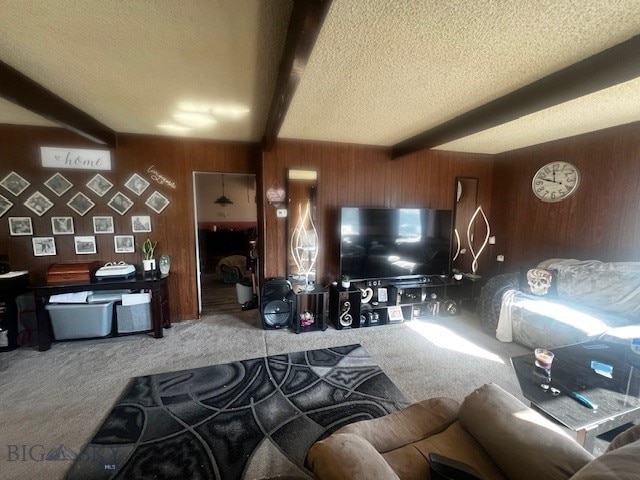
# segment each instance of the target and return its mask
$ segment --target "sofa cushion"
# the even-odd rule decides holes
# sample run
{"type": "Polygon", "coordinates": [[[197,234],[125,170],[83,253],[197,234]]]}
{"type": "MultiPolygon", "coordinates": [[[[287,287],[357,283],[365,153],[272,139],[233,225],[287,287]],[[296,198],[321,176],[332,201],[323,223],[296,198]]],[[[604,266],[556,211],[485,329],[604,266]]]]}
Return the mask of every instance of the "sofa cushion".
{"type": "Polygon", "coordinates": [[[640,472],[640,440],[628,445],[609,451],[592,461],[576,473],[571,480],[634,480],[639,478],[640,472]]]}
{"type": "Polygon", "coordinates": [[[594,308],[623,316],[636,321],[640,320],[640,262],[615,262],[605,263],[594,260],[588,260],[573,265],[561,264],[552,264],[547,268],[557,270],[558,274],[557,292],[559,298],[569,299],[594,308]]]}
{"type": "Polygon", "coordinates": [[[369,442],[356,435],[344,433],[335,433],[325,439],[315,443],[310,449],[307,455],[307,463],[317,479],[328,480],[399,480],[399,478],[388,464],[369,442]]]}
{"type": "Polygon", "coordinates": [[[528,407],[494,383],[479,388],[466,397],[460,409],[459,418],[465,429],[472,435],[504,473],[510,478],[517,478],[521,480],[568,479],[593,459],[592,455],[584,449],[558,426],[528,407]]]}
{"type": "Polygon", "coordinates": [[[631,443],[635,442],[640,441],[640,424],[630,427],[623,432],[617,435],[610,443],[606,452],[611,451],[631,443]]]}
{"type": "Polygon", "coordinates": [[[445,430],[458,417],[459,404],[451,398],[437,397],[412,404],[402,410],[379,418],[357,422],[341,428],[337,433],[350,433],[365,439],[378,451],[382,453],[397,449],[401,447],[445,430]]]}
{"type": "MultiPolygon", "coordinates": [[[[508,479],[475,438],[466,431],[459,421],[455,421],[448,429],[440,433],[415,443],[415,447],[420,451],[425,458],[428,458],[429,453],[436,453],[453,459],[468,465],[479,472],[484,479],[508,479]]],[[[390,462],[395,471],[399,472],[395,465],[390,462]]],[[[405,478],[401,474],[400,478],[405,478]]]]}

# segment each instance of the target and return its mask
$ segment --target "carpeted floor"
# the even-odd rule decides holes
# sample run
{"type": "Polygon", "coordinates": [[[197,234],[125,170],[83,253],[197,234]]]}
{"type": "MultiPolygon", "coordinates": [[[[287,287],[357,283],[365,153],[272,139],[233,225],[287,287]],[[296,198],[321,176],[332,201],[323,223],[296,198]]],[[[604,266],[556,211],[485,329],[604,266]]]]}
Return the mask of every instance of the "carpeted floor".
{"type": "MultiPolygon", "coordinates": [[[[27,347],[0,354],[0,395],[1,415],[0,442],[3,479],[62,478],[73,463],[69,458],[90,442],[132,378],[233,362],[248,359],[360,343],[396,386],[412,401],[437,396],[448,396],[460,401],[475,388],[489,382],[495,382],[517,397],[523,399],[509,357],[529,351],[518,345],[501,343],[481,331],[477,317],[465,312],[461,315],[392,325],[340,331],[334,329],[298,334],[282,330],[263,331],[258,310],[205,316],[202,320],[177,323],[160,340],[145,334],[110,339],[57,342],[45,353],[27,347]]],[[[265,442],[254,453],[246,478],[266,478],[281,475],[296,475],[297,471],[283,453],[265,442]]]]}
{"type": "Polygon", "coordinates": [[[409,402],[361,345],[345,346],[292,353],[134,378],[90,443],[77,458],[67,478],[72,479],[103,478],[106,464],[114,478],[157,479],[243,479],[245,471],[254,471],[251,463],[254,453],[263,442],[269,442],[304,474],[306,453],[312,444],[348,423],[382,416],[407,406],[409,402]]]}

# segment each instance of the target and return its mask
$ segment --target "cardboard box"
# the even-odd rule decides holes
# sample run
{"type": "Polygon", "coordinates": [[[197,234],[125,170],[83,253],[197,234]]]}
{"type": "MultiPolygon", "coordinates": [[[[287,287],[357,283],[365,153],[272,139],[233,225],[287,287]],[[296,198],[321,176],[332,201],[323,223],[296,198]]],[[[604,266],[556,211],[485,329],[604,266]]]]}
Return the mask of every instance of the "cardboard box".
{"type": "Polygon", "coordinates": [[[92,276],[100,266],[100,261],[92,261],[94,262],[82,263],[56,264],[51,265],[48,270],[46,275],[47,283],[64,283],[75,282],[90,281],[92,276]]]}

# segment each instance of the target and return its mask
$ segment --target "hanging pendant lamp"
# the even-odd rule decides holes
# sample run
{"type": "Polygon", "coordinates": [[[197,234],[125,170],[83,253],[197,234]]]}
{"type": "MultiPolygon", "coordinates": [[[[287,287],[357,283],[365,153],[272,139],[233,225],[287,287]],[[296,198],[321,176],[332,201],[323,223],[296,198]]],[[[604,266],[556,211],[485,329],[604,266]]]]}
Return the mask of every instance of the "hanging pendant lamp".
{"type": "Polygon", "coordinates": [[[230,199],[225,196],[224,191],[224,175],[221,175],[222,187],[222,196],[221,196],[217,199],[216,199],[214,203],[218,204],[224,207],[233,203],[230,199]]]}

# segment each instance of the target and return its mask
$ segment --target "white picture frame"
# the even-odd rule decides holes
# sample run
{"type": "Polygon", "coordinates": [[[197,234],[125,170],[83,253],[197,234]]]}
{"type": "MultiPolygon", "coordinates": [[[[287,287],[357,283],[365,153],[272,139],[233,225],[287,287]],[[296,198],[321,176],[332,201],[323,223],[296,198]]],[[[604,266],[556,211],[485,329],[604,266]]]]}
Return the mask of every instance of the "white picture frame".
{"type": "Polygon", "coordinates": [[[133,235],[114,235],[114,245],[115,253],[135,253],[135,243],[133,235]]]}
{"type": "Polygon", "coordinates": [[[119,191],[112,196],[107,205],[115,211],[121,215],[123,215],[133,206],[134,202],[121,192],[119,191]]]}
{"type": "Polygon", "coordinates": [[[97,195],[102,198],[113,186],[113,183],[100,174],[96,174],[86,184],[87,187],[97,195]]]}
{"type": "Polygon", "coordinates": [[[31,217],[8,217],[9,224],[10,236],[26,236],[33,235],[33,227],[31,217]]]}
{"type": "Polygon", "coordinates": [[[151,183],[135,172],[127,181],[124,186],[133,192],[139,197],[149,186],[151,183]]]}
{"type": "Polygon", "coordinates": [[[2,217],[14,204],[8,199],[2,195],[0,193],[0,217],[2,217]]]}
{"type": "Polygon", "coordinates": [[[73,217],[69,216],[55,216],[51,218],[52,234],[57,235],[70,235],[75,233],[73,217]]]}
{"type": "Polygon", "coordinates": [[[132,216],[131,220],[132,224],[132,232],[135,233],[144,233],[144,232],[148,233],[152,231],[151,224],[151,217],[146,215],[135,215],[137,216],[132,216]]]}
{"type": "Polygon", "coordinates": [[[74,238],[75,254],[97,254],[96,240],[95,236],[75,236],[74,238]]]}
{"type": "Polygon", "coordinates": [[[73,187],[73,184],[62,175],[59,173],[56,173],[43,183],[54,193],[59,197],[60,197],[70,189],[73,187]]]}
{"type": "Polygon", "coordinates": [[[145,203],[148,207],[152,209],[155,213],[159,214],[170,204],[170,200],[158,191],[154,191],[145,203]]]}
{"type": "Polygon", "coordinates": [[[81,192],[77,192],[67,203],[67,206],[79,215],[83,216],[93,208],[95,204],[90,198],[81,192]]]}
{"type": "Polygon", "coordinates": [[[44,214],[54,206],[54,203],[50,201],[47,197],[40,192],[36,190],[32,195],[28,197],[24,204],[27,208],[36,214],[36,215],[41,216],[44,214]]]}
{"type": "Polygon", "coordinates": [[[14,171],[12,171],[3,178],[0,182],[0,186],[4,187],[8,191],[17,197],[25,190],[30,186],[30,182],[29,182],[14,171]]]}
{"type": "Polygon", "coordinates": [[[54,237],[32,237],[32,243],[34,256],[53,256],[57,255],[55,241],[54,237]]]}
{"type": "Polygon", "coordinates": [[[114,220],[112,216],[93,216],[93,230],[94,234],[114,234],[114,220]]]}

